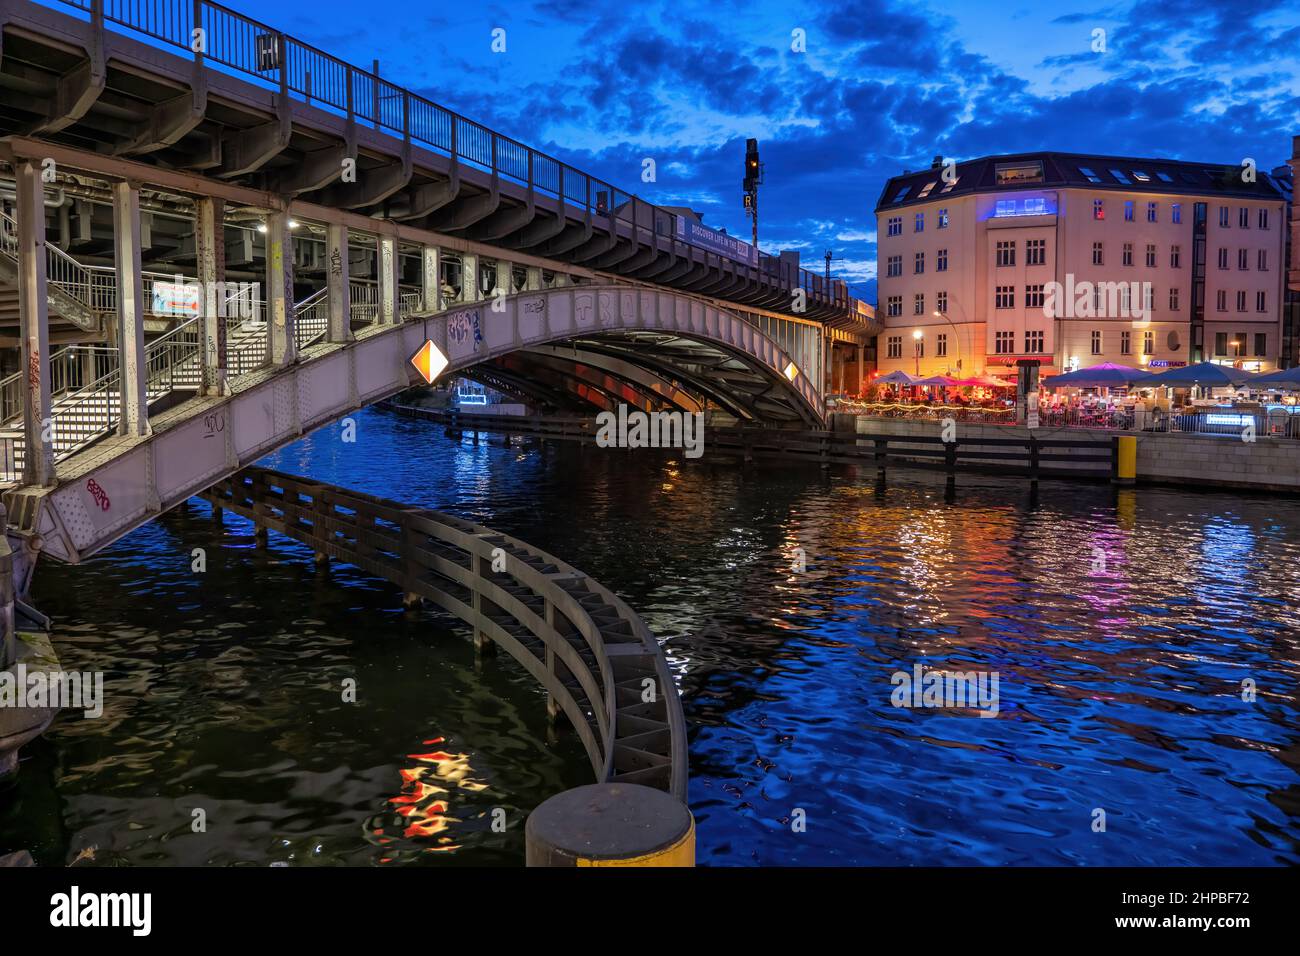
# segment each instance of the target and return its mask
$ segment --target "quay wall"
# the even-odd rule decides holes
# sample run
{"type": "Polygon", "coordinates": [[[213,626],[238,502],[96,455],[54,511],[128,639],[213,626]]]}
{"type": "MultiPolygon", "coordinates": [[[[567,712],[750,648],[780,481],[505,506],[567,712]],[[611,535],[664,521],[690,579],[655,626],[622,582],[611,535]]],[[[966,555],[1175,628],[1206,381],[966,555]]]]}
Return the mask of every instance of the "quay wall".
{"type": "MultiPolygon", "coordinates": [[[[1099,440],[1123,434],[1137,436],[1137,481],[1211,488],[1230,488],[1300,494],[1300,440],[1259,436],[1255,442],[1245,442],[1236,436],[1200,435],[1177,433],[1124,432],[1081,428],[1041,428],[1033,430],[1038,439],[1099,440]]],[[[831,427],[864,435],[905,436],[938,436],[942,424],[938,420],[877,418],[834,414],[831,427]]],[[[1023,426],[957,422],[957,439],[1029,437],[1030,431],[1023,426]]]]}

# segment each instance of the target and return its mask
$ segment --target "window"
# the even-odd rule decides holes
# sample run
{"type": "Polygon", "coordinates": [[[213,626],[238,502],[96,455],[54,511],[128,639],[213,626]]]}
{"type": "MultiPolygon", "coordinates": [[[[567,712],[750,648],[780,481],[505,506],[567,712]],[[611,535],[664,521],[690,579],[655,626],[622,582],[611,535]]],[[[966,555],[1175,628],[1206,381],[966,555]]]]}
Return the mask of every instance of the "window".
{"type": "Polygon", "coordinates": [[[1266,356],[1267,352],[1267,333],[1259,332],[1254,334],[1254,355],[1258,357],[1266,356]]]}
{"type": "Polygon", "coordinates": [[[1227,312],[1227,294],[1226,290],[1218,290],[1216,296],[1216,310],[1219,312],[1227,312]]]}
{"type": "Polygon", "coordinates": [[[1248,249],[1240,249],[1238,255],[1238,270],[1248,270],[1248,249]]]}
{"type": "Polygon", "coordinates": [[[1267,312],[1267,296],[1266,292],[1261,290],[1257,292],[1256,311],[1262,313],[1267,312]]]}
{"type": "Polygon", "coordinates": [[[917,197],[918,199],[927,197],[937,184],[937,181],[931,181],[919,192],[917,197]]]}
{"type": "Polygon", "coordinates": [[[924,301],[925,297],[923,293],[914,294],[914,315],[920,316],[925,314],[925,305],[924,301]]]}
{"type": "Polygon", "coordinates": [[[1132,289],[1129,283],[1120,283],[1120,290],[1119,315],[1124,316],[1132,315],[1132,289]]]}
{"type": "Polygon", "coordinates": [[[914,232],[919,233],[924,231],[924,212],[919,212],[915,214],[915,219],[914,232]]]}
{"type": "Polygon", "coordinates": [[[1267,230],[1269,226],[1268,208],[1260,208],[1258,211],[1258,227],[1262,230],[1267,230]]]}
{"type": "Polygon", "coordinates": [[[1026,241],[1026,264],[1030,266],[1045,264],[1045,239],[1031,239],[1026,241]]]}
{"type": "Polygon", "coordinates": [[[1233,355],[1238,357],[1244,355],[1247,341],[1246,333],[1242,332],[1236,332],[1231,341],[1233,349],[1233,355]]]}
{"type": "Polygon", "coordinates": [[[1102,332],[1099,330],[1093,330],[1091,333],[1091,354],[1096,355],[1102,354],[1102,332]]]}
{"type": "Polygon", "coordinates": [[[1219,356],[1225,356],[1228,354],[1227,347],[1227,332],[1215,332],[1215,354],[1219,356]]]}
{"type": "MultiPolygon", "coordinates": [[[[1175,224],[1181,223],[1181,203],[1173,203],[1171,207],[1171,222],[1175,224]]],[[[1158,174],[1163,178],[1168,178],[1163,174],[1158,174]]]]}
{"type": "Polygon", "coordinates": [[[1172,178],[1168,173],[1162,171],[1158,171],[1156,175],[1163,182],[1172,184],[1174,182],[1172,178]]]}
{"type": "Polygon", "coordinates": [[[1092,263],[1095,265],[1104,265],[1103,242],[1094,242],[1092,246],[1092,263]]]}
{"type": "Polygon", "coordinates": [[[915,253],[914,260],[914,274],[919,275],[925,273],[925,254],[923,251],[915,253]]]}
{"type": "Polygon", "coordinates": [[[893,203],[897,203],[903,201],[910,191],[911,187],[910,185],[901,188],[894,197],[893,203]]]}
{"type": "Polygon", "coordinates": [[[1150,176],[1144,171],[1138,170],[1134,170],[1132,174],[1134,178],[1141,182],[1150,182],[1150,176]]]}
{"type": "Polygon", "coordinates": [[[1171,287],[1169,291],[1169,310],[1173,312],[1179,311],[1179,289],[1175,287],[1171,287]]]}
{"type": "Polygon", "coordinates": [[[1131,332],[1124,329],[1121,333],[1120,351],[1122,355],[1131,355],[1131,332]]]}
{"type": "Polygon", "coordinates": [[[1257,258],[1257,269],[1260,271],[1268,271],[1267,258],[1267,250],[1259,248],[1257,258]]]}
{"type": "Polygon", "coordinates": [[[924,335],[920,336],[915,336],[913,340],[914,342],[914,355],[918,358],[924,357],[924,335]]]}
{"type": "Polygon", "coordinates": [[[1148,202],[1146,207],[1147,211],[1147,222],[1154,223],[1158,221],[1158,216],[1157,212],[1158,206],[1158,202],[1148,202]]]}
{"type": "Polygon", "coordinates": [[[1250,229],[1250,212],[1248,207],[1241,207],[1239,210],[1239,227],[1243,229],[1250,229]]]}
{"type": "Polygon", "coordinates": [[[1148,314],[1155,310],[1155,291],[1153,286],[1148,283],[1143,283],[1143,306],[1144,314],[1148,314]]]}
{"type": "Polygon", "coordinates": [[[889,217],[887,227],[887,236],[901,236],[902,222],[902,217],[889,217]]]}
{"type": "Polygon", "coordinates": [[[902,259],[901,255],[889,256],[887,262],[887,277],[894,277],[901,276],[901,267],[902,259]]]}
{"type": "Polygon", "coordinates": [[[1006,267],[1015,265],[1015,241],[996,241],[996,263],[998,267],[1006,267]]]}
{"type": "Polygon", "coordinates": [[[942,229],[947,228],[949,223],[948,210],[945,208],[937,210],[937,228],[942,229]]]}
{"type": "Polygon", "coordinates": [[[995,354],[1012,354],[1014,351],[1014,333],[1011,331],[997,331],[995,338],[995,354]]]}
{"type": "Polygon", "coordinates": [[[1091,183],[1099,183],[1102,181],[1098,175],[1091,169],[1087,167],[1078,167],[1080,173],[1091,183]]]}
{"type": "Polygon", "coordinates": [[[1247,292],[1243,290],[1237,292],[1236,300],[1237,312],[1243,312],[1247,311],[1247,292]]]}
{"type": "Polygon", "coordinates": [[[946,313],[948,308],[948,295],[946,291],[940,291],[936,293],[936,306],[938,311],[942,313],[946,313]]]}
{"type": "Polygon", "coordinates": [[[948,251],[946,248],[937,250],[936,257],[936,271],[947,271],[948,263],[948,251]]]}
{"type": "Polygon", "coordinates": [[[1028,354],[1043,353],[1044,349],[1044,332],[1040,330],[1027,330],[1025,333],[1025,352],[1028,354]]]}
{"type": "Polygon", "coordinates": [[[947,353],[947,333],[939,333],[936,337],[936,357],[946,357],[947,353]]]}
{"type": "Polygon", "coordinates": [[[1094,199],[1093,204],[1093,216],[1094,220],[1105,220],[1104,205],[1104,200],[1100,199],[1094,199]]]}
{"type": "Polygon", "coordinates": [[[1155,244],[1147,244],[1146,249],[1146,266],[1153,268],[1157,265],[1157,249],[1155,244]]]}
{"type": "Polygon", "coordinates": [[[1109,171],[1116,181],[1125,185],[1130,185],[1131,182],[1124,173],[1117,169],[1110,169],[1109,171]]]}
{"type": "Polygon", "coordinates": [[[902,336],[889,336],[887,342],[887,358],[901,358],[902,348],[902,336]]]}
{"type": "Polygon", "coordinates": [[[1170,251],[1170,264],[1171,268],[1181,268],[1180,245],[1172,245],[1170,251]]]}
{"type": "Polygon", "coordinates": [[[1134,222],[1134,202],[1130,200],[1124,202],[1124,220],[1127,222],[1134,222]]]}
{"type": "Polygon", "coordinates": [[[1010,309],[1014,308],[1014,286],[997,286],[995,296],[995,307],[998,309],[1010,309]]]}
{"type": "Polygon", "coordinates": [[[1125,266],[1133,266],[1133,243],[1124,243],[1122,249],[1122,264],[1125,266]]]}
{"type": "Polygon", "coordinates": [[[1043,169],[1041,161],[1012,164],[996,164],[995,169],[995,177],[997,186],[1043,182],[1043,169]]]}
{"type": "Polygon", "coordinates": [[[1225,247],[1220,247],[1218,251],[1218,267],[1220,270],[1224,270],[1228,269],[1228,249],[1225,247]]]}
{"type": "Polygon", "coordinates": [[[1219,222],[1219,226],[1222,228],[1230,228],[1230,223],[1229,219],[1230,215],[1229,207],[1225,206],[1220,207],[1219,222]]]}
{"type": "Polygon", "coordinates": [[[1143,353],[1149,355],[1154,354],[1154,332],[1149,330],[1143,333],[1143,353]]]}
{"type": "Polygon", "coordinates": [[[1045,299],[1044,284],[1040,284],[1026,285],[1026,293],[1025,308],[1043,308],[1045,299]]]}
{"type": "Polygon", "coordinates": [[[890,317],[897,317],[902,315],[902,296],[890,296],[887,300],[887,315],[890,317]]]}
{"type": "Polygon", "coordinates": [[[941,190],[941,194],[950,193],[960,180],[960,176],[956,176],[953,180],[945,185],[941,190]]]}

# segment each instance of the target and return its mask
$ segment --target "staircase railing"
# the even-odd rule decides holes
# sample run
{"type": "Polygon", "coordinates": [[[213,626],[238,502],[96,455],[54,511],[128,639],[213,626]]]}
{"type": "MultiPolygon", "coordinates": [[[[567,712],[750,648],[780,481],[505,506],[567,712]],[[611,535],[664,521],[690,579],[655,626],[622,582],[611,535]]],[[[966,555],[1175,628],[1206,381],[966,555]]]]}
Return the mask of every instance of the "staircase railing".
{"type": "MultiPolygon", "coordinates": [[[[103,285],[90,269],[52,243],[47,242],[45,246],[47,278],[48,283],[58,288],[91,311],[106,312],[115,308],[115,289],[113,301],[106,306],[97,305],[97,299],[102,297],[103,285]]],[[[18,227],[15,218],[0,210],[0,251],[15,262],[19,259],[18,227]]]]}
{"type": "MultiPolygon", "coordinates": [[[[102,375],[116,360],[116,348],[99,344],[73,344],[58,350],[51,355],[49,361],[51,369],[51,399],[56,400],[70,390],[82,387],[102,375]]],[[[27,377],[20,370],[0,380],[0,424],[9,423],[22,415],[22,395],[27,377]]]]}

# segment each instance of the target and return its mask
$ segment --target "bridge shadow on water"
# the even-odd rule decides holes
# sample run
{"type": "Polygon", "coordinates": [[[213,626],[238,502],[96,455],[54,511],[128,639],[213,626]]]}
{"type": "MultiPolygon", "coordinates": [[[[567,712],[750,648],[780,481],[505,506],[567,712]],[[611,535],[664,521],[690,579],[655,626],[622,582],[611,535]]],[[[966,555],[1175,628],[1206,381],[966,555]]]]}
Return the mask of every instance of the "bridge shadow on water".
{"type": "MultiPolygon", "coordinates": [[[[552,552],[619,592],[660,637],[680,683],[691,733],[691,804],[698,821],[698,861],[710,864],[1259,864],[1300,862],[1296,681],[1300,671],[1300,502],[1044,482],[1034,495],[1022,481],[894,470],[880,487],[871,471],[722,465],[680,456],[490,439],[452,441],[427,424],[371,409],[356,416],[356,442],[332,425],[265,460],[264,465],[475,519],[552,552]],[[998,675],[996,716],[980,717],[975,707],[895,707],[895,675],[917,668],[998,675]],[[1255,681],[1256,699],[1243,701],[1243,680],[1255,681]]],[[[465,635],[426,611],[403,613],[395,590],[344,566],[315,569],[308,554],[273,534],[269,551],[257,552],[247,525],[229,516],[222,536],[196,504],[136,532],[81,569],[43,567],[36,586],[68,668],[105,668],[109,704],[100,721],[64,715],[47,739],[29,749],[14,799],[0,802],[0,845],[39,828],[34,854],[54,864],[96,845],[94,862],[520,863],[523,814],[550,793],[590,780],[590,768],[571,732],[548,745],[542,692],[508,659],[488,660],[478,673],[465,635]],[[190,833],[192,807],[207,808],[208,833],[190,833]],[[358,704],[340,702],[344,678],[357,678],[358,704]],[[207,548],[207,573],[190,571],[194,547],[207,548]],[[506,833],[491,830],[493,808],[506,808],[506,833]]]]}

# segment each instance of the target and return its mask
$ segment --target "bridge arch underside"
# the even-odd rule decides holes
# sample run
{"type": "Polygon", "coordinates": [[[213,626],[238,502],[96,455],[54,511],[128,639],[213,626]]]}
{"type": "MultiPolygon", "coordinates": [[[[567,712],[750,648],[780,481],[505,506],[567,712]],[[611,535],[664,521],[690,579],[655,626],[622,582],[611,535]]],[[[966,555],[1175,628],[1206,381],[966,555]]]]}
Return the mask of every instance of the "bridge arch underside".
{"type": "Polygon", "coordinates": [[[457,373],[545,412],[565,414],[617,409],[620,404],[645,411],[711,412],[747,424],[819,424],[799,395],[753,357],[710,342],[669,333],[636,331],[604,334],[522,349],[464,369],[457,373]]]}

